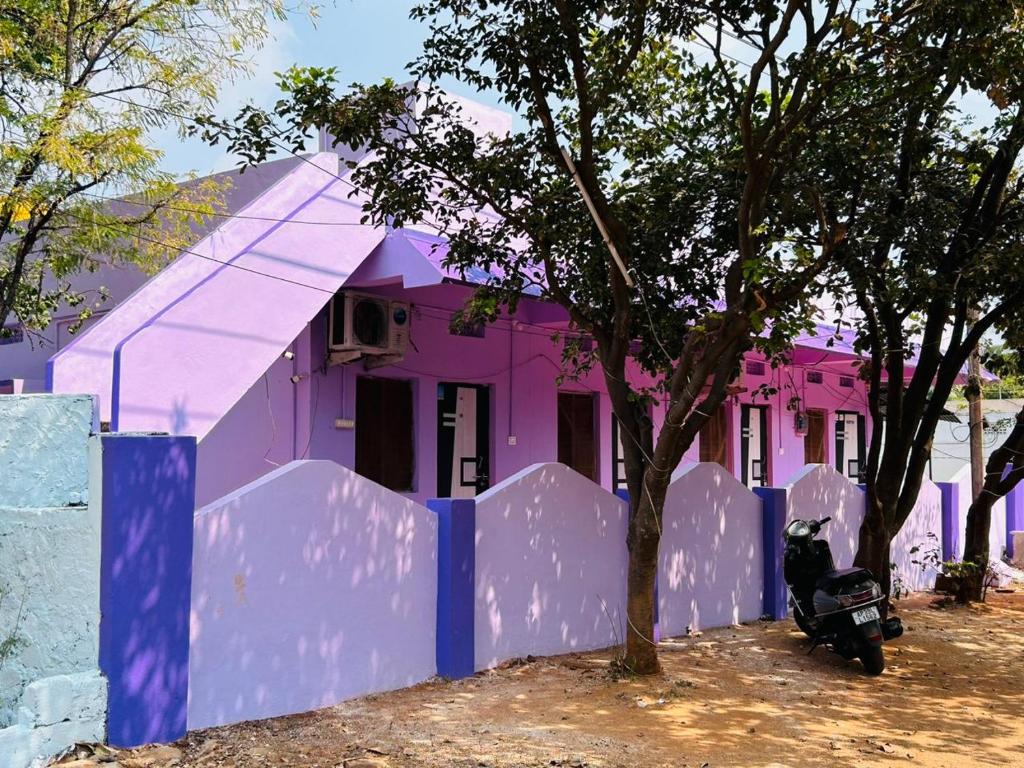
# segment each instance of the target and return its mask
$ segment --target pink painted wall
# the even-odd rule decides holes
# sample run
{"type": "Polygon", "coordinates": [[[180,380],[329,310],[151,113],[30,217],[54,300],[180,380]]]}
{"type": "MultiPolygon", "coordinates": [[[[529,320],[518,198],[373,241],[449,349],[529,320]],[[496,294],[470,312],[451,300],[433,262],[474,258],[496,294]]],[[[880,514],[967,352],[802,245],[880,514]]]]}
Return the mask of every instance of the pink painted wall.
{"type": "MultiPolygon", "coordinates": [[[[355,419],[356,378],[365,375],[412,380],[415,400],[415,490],[405,495],[421,503],[436,495],[437,387],[440,382],[478,382],[491,387],[491,477],[495,483],[532,464],[557,460],[557,393],[561,390],[591,393],[595,397],[599,483],[612,489],[612,411],[601,374],[596,370],[575,381],[555,382],[561,371],[561,347],[549,338],[560,325],[546,304],[524,299],[514,320],[502,320],[486,328],[484,339],[452,335],[449,330],[450,316],[464,305],[472,290],[466,286],[446,284],[404,290],[395,285],[379,285],[371,292],[412,301],[411,345],[401,363],[368,371],[359,363],[322,369],[326,346],[326,311],[321,311],[289,347],[298,354],[292,363],[274,362],[270,400],[261,376],[200,444],[199,497],[206,502],[233,488],[234,478],[249,480],[274,468],[262,455],[287,455],[287,440],[293,445],[292,458],[326,458],[351,467],[355,464],[355,430],[335,427],[336,419],[355,419]],[[296,385],[286,380],[293,372],[301,377],[296,385]],[[217,468],[203,468],[208,461],[217,468]]],[[[787,390],[771,399],[770,444],[777,451],[781,442],[784,460],[802,468],[803,437],[795,434],[792,413],[781,404],[792,394],[787,390]]],[[[826,422],[830,452],[834,441],[834,408],[843,404],[827,385],[808,385],[804,397],[809,406],[832,408],[826,422]]],[[[729,401],[734,468],[739,469],[739,404],[752,397],[745,393],[729,401]]],[[[657,429],[665,416],[660,402],[651,410],[657,429]]],[[[697,460],[700,450],[696,442],[686,456],[686,465],[697,460]]],[[[774,478],[779,478],[780,459],[773,455],[774,478]]],[[[650,380],[634,371],[633,380],[647,384],[650,380]]]]}
{"type": "MultiPolygon", "coordinates": [[[[550,340],[554,329],[525,324],[533,302],[524,301],[519,316],[523,323],[515,330],[511,321],[503,320],[487,327],[484,338],[462,337],[449,333],[450,315],[461,307],[471,290],[463,286],[445,285],[402,292],[395,290],[382,292],[414,300],[410,347],[402,363],[365,372],[360,364],[330,367],[326,374],[313,373],[311,383],[312,436],[308,456],[331,459],[348,466],[354,466],[355,435],[353,429],[335,429],[335,418],[355,419],[356,378],[362,374],[414,381],[416,443],[415,491],[408,496],[422,502],[436,495],[437,387],[440,382],[474,382],[491,386],[491,477],[497,482],[532,464],[557,460],[557,394],[559,390],[593,393],[596,403],[598,438],[598,464],[602,486],[612,488],[611,407],[600,373],[595,370],[577,382],[566,380],[560,388],[555,381],[561,371],[561,347],[550,340]],[[509,446],[508,435],[516,437],[516,445],[509,446]]],[[[313,350],[324,350],[325,317],[313,322],[313,350]]],[[[659,424],[662,412],[658,407],[653,415],[659,424]]]]}
{"type": "Polygon", "coordinates": [[[669,489],[664,510],[659,558],[658,595],[660,629],[663,637],[684,634],[688,627],[697,630],[757,619],[763,612],[763,559],[761,503],[757,496],[718,464],[702,463],[690,467],[675,479],[669,489]]]}
{"type": "MultiPolygon", "coordinates": [[[[825,438],[826,462],[835,465],[836,411],[854,411],[864,414],[868,412],[866,383],[855,377],[853,389],[839,387],[839,377],[857,376],[857,370],[847,357],[799,349],[794,351],[792,364],[774,369],[767,365],[764,377],[744,372],[744,383],[748,390],[728,399],[731,442],[730,446],[731,468],[738,477],[741,468],[740,409],[741,404],[768,405],[768,433],[769,485],[780,486],[785,484],[807,464],[803,435],[796,434],[794,423],[795,412],[789,409],[789,398],[799,397],[801,410],[825,410],[825,438]],[[756,387],[764,383],[778,389],[779,393],[766,399],[756,394],[756,387]],[[821,384],[806,382],[806,373],[810,370],[820,371],[824,376],[821,384]]],[[[871,436],[871,418],[865,418],[865,445],[869,444],[871,436]]],[[[693,461],[699,460],[699,450],[696,445],[686,455],[693,461]]],[[[745,359],[749,361],[764,361],[763,356],[750,352],[745,359]]]]}
{"type": "Polygon", "coordinates": [[[476,547],[475,668],[484,669],[516,656],[554,654],[605,647],[621,642],[625,620],[626,574],[627,556],[625,544],[627,509],[624,502],[563,465],[550,463],[529,466],[476,498],[476,547]]]}
{"type": "Polygon", "coordinates": [[[436,673],[437,518],[426,509],[328,461],[291,462],[197,512],[194,533],[188,728],[193,729],[311,710],[357,696],[412,685],[436,673]]]}

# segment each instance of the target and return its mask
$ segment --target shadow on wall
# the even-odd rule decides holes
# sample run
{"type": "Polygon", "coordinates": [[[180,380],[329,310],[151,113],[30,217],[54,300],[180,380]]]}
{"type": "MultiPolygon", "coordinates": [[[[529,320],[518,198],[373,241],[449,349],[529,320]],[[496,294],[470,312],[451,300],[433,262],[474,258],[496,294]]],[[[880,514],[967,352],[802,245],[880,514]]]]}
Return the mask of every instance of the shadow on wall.
{"type": "Polygon", "coordinates": [[[758,619],[763,609],[763,556],[761,500],[717,463],[692,464],[674,480],[668,491],[665,504],[659,566],[659,619],[662,636],[683,634],[688,627],[694,630],[758,619]]]}
{"type": "Polygon", "coordinates": [[[851,567],[857,549],[859,529],[865,513],[865,493],[830,465],[822,464],[809,464],[798,472],[787,486],[787,521],[795,519],[820,519],[831,515],[831,520],[822,530],[821,537],[828,540],[837,569],[851,567]]]}
{"type": "Polygon", "coordinates": [[[625,542],[628,507],[622,500],[562,464],[546,463],[528,467],[476,497],[476,543],[475,668],[488,668],[506,659],[529,654],[546,655],[611,646],[624,638],[627,554],[625,542]]]}
{"type": "Polygon", "coordinates": [[[936,571],[933,567],[925,569],[914,560],[921,561],[925,556],[929,548],[936,548],[941,556],[942,511],[941,506],[941,490],[931,481],[926,479],[922,484],[914,509],[891,544],[890,553],[894,578],[898,578],[906,590],[917,591],[929,589],[934,586],[936,571]],[[928,534],[932,534],[935,538],[930,538],[928,534]],[[916,552],[910,551],[916,548],[916,552]]]}
{"type": "Polygon", "coordinates": [[[191,635],[189,729],[312,710],[360,695],[412,685],[434,675],[436,670],[437,518],[426,509],[330,461],[294,461],[198,511],[195,524],[191,635]]]}

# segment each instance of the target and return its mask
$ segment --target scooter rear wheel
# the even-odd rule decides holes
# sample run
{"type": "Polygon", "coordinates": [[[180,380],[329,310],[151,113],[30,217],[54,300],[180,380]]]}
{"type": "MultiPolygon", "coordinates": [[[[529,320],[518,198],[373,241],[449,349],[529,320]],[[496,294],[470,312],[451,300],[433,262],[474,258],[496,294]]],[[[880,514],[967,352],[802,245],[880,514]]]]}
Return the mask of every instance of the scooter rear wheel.
{"type": "Polygon", "coordinates": [[[879,675],[885,670],[885,663],[884,654],[882,646],[876,646],[868,645],[863,647],[860,654],[860,658],[867,673],[874,676],[879,675]]]}
{"type": "Polygon", "coordinates": [[[801,613],[798,608],[794,610],[794,619],[799,628],[808,636],[812,638],[816,636],[816,629],[811,620],[801,613]]]}

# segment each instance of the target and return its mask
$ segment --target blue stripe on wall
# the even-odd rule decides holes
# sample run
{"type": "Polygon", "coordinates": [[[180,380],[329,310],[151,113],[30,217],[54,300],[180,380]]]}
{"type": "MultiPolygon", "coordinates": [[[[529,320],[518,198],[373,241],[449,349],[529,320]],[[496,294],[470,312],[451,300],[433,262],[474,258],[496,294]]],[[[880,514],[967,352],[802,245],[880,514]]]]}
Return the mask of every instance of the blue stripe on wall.
{"type": "Polygon", "coordinates": [[[942,557],[945,562],[953,559],[958,555],[960,534],[959,523],[959,484],[950,482],[937,482],[941,497],[941,541],[942,557]]]}
{"type": "Polygon", "coordinates": [[[101,477],[90,480],[100,484],[102,530],[99,665],[108,679],[108,742],[116,747],[130,747],[152,742],[168,742],[182,737],[186,730],[196,443],[193,437],[112,434],[97,436],[101,477]]]}
{"type": "Polygon", "coordinates": [[[783,555],[784,549],[782,533],[786,523],[786,488],[777,488],[754,487],[753,491],[762,501],[762,533],[764,572],[763,577],[763,609],[765,614],[776,620],[783,619],[788,615],[788,595],[783,573],[783,555]]]}
{"type": "Polygon", "coordinates": [[[437,615],[437,673],[452,680],[469,676],[475,672],[474,611],[475,599],[475,499],[431,499],[426,506],[438,516],[438,592],[437,615]]]}

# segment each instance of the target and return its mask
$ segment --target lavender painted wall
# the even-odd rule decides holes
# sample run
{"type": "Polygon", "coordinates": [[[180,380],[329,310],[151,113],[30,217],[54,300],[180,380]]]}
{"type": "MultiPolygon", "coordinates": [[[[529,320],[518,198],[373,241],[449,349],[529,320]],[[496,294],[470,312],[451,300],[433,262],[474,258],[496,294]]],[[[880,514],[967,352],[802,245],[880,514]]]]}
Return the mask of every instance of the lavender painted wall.
{"type": "MultiPolygon", "coordinates": [[[[953,477],[950,482],[956,485],[959,500],[957,525],[959,533],[955,555],[957,559],[962,559],[966,542],[966,531],[967,517],[973,497],[969,464],[965,465],[953,477]]],[[[989,531],[989,555],[991,561],[1000,561],[1006,545],[1006,526],[1007,522],[1006,505],[1006,500],[1004,496],[995,502],[991,511],[989,531]]]]}
{"type": "Polygon", "coordinates": [[[310,710],[369,693],[403,687],[431,677],[436,671],[437,520],[430,511],[328,461],[299,461],[287,465],[196,512],[194,537],[188,725],[191,729],[310,710]]]}
{"type": "Polygon", "coordinates": [[[294,362],[282,358],[277,359],[262,377],[257,380],[222,420],[218,422],[199,445],[196,496],[196,506],[203,506],[297,458],[295,447],[295,386],[290,379],[294,372],[294,362]]]}
{"type": "Polygon", "coordinates": [[[757,496],[717,464],[702,463],[691,466],[674,480],[668,491],[663,518],[658,581],[659,622],[662,636],[683,634],[689,626],[694,630],[733,624],[758,618],[762,612],[762,581],[763,557],[761,535],[761,503],[757,496]]]}
{"type": "Polygon", "coordinates": [[[902,528],[892,541],[890,552],[891,562],[895,568],[894,572],[901,580],[905,588],[911,591],[919,591],[933,588],[937,571],[932,568],[923,569],[915,560],[920,561],[933,547],[939,547],[941,552],[941,523],[942,507],[941,492],[938,486],[930,480],[925,480],[922,484],[915,507],[902,528]],[[915,548],[919,549],[915,554],[910,551],[915,548]]]}
{"type": "Polygon", "coordinates": [[[787,519],[820,519],[829,515],[833,518],[822,530],[821,536],[829,541],[835,563],[838,568],[850,567],[857,549],[858,531],[865,512],[865,493],[830,466],[818,464],[806,466],[793,477],[787,487],[787,519]]]}
{"type": "Polygon", "coordinates": [[[506,659],[529,654],[546,655],[611,646],[624,635],[627,555],[625,544],[627,504],[561,464],[546,464],[530,466],[476,498],[475,609],[475,656],[477,669],[489,668],[506,659]]]}
{"type": "Polygon", "coordinates": [[[337,177],[337,155],[324,152],[297,166],[242,211],[246,218],[232,218],[151,280],[75,344],[58,353],[52,361],[54,391],[83,391],[101,394],[101,403],[111,398],[103,413],[120,429],[158,429],[195,435],[201,440],[232,407],[292,341],[351,273],[384,237],[384,231],[359,225],[361,200],[347,197],[351,189],[337,177]]]}

